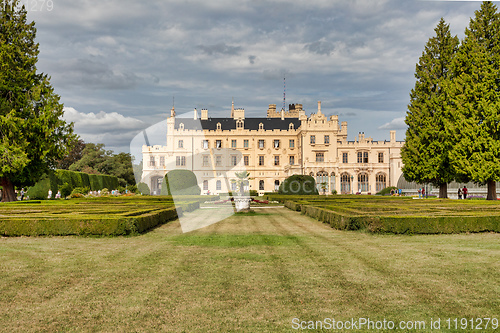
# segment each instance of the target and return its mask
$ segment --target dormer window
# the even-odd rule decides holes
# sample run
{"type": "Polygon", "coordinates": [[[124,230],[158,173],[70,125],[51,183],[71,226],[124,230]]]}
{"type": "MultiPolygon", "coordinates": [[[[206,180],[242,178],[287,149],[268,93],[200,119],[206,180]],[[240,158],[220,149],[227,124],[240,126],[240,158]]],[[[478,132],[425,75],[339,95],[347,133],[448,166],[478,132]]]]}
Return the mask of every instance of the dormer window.
{"type": "Polygon", "coordinates": [[[221,123],[219,123],[221,122],[217,123],[217,130],[221,130],[221,123]]]}
{"type": "Polygon", "coordinates": [[[237,129],[243,129],[244,125],[243,119],[242,121],[241,119],[237,121],[236,124],[237,129]]]}
{"type": "Polygon", "coordinates": [[[289,130],[293,130],[294,129],[294,125],[295,124],[291,123],[289,125],[289,130]]]}
{"type": "Polygon", "coordinates": [[[182,123],[179,124],[179,129],[182,130],[184,130],[184,124],[182,123]]]}
{"type": "Polygon", "coordinates": [[[264,129],[264,125],[265,124],[261,123],[259,125],[259,130],[263,130],[264,129]]]}

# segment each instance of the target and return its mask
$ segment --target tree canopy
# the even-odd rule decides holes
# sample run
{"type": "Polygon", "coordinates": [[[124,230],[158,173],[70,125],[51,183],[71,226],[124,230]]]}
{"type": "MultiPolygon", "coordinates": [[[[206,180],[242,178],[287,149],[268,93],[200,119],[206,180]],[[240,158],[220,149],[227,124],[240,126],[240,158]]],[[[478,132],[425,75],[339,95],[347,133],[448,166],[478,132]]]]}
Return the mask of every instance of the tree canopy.
{"type": "Polygon", "coordinates": [[[445,130],[445,124],[447,96],[443,86],[450,77],[450,68],[453,57],[458,49],[459,41],[457,37],[452,37],[448,26],[442,17],[435,30],[436,36],[429,39],[416,67],[415,76],[417,80],[410,94],[411,99],[405,121],[408,126],[405,142],[401,152],[403,163],[403,173],[406,180],[421,183],[430,183],[440,187],[440,197],[447,198],[447,184],[455,179],[455,173],[450,167],[449,152],[453,145],[453,138],[445,130]]]}
{"type": "Polygon", "coordinates": [[[452,63],[453,76],[446,87],[450,102],[447,106],[450,114],[447,124],[448,135],[455,137],[456,141],[450,152],[450,160],[453,168],[458,175],[479,183],[488,184],[488,192],[487,199],[496,199],[496,181],[500,181],[500,16],[495,5],[490,2],[484,1],[465,31],[465,37],[452,63]]]}
{"type": "Polygon", "coordinates": [[[2,4],[0,11],[0,184],[3,189],[2,201],[16,201],[14,187],[32,185],[61,159],[66,155],[75,137],[72,123],[68,124],[62,119],[63,113],[63,106],[59,101],[60,97],[54,92],[47,74],[37,73],[36,65],[39,52],[37,43],[35,43],[36,31],[34,22],[27,23],[27,10],[16,0],[2,4]]]}

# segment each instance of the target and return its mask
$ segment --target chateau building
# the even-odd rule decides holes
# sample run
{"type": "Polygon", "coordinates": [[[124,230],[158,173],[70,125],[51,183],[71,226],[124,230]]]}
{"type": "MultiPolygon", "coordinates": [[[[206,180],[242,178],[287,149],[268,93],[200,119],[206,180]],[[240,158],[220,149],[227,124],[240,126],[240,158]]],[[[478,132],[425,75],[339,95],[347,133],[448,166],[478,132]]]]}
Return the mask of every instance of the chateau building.
{"type": "Polygon", "coordinates": [[[261,194],[278,190],[280,184],[288,177],[295,174],[310,175],[315,178],[320,193],[375,193],[388,186],[396,186],[402,174],[402,163],[400,153],[403,142],[396,140],[396,131],[390,131],[390,141],[376,141],[360,132],[354,141],[347,141],[347,121],[340,122],[337,115],[327,116],[323,113],[319,101],[317,112],[307,116],[301,104],[289,104],[289,110],[276,111],[276,104],[270,104],[265,118],[246,118],[244,109],[235,109],[233,101],[230,118],[210,118],[206,109],[201,110],[201,118],[195,108],[192,118],[177,118],[173,107],[167,122],[166,145],[142,146],[143,166],[142,181],[149,185],[152,194],[159,194],[162,180],[168,171],[174,169],[186,169],[194,171],[203,194],[209,193],[214,194],[225,193],[233,189],[230,180],[235,178],[235,172],[247,170],[250,174],[249,190],[256,190],[261,194]]]}

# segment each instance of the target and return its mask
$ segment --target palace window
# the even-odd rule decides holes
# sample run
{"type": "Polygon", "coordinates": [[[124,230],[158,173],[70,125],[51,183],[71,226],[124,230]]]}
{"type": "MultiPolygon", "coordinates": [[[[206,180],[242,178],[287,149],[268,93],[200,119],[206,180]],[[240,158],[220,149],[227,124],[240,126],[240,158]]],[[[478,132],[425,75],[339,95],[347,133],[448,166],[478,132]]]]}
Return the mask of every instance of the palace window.
{"type": "Polygon", "coordinates": [[[263,166],[264,164],[264,156],[260,155],[262,156],[259,156],[259,160],[258,164],[259,166],[263,166]]]}
{"type": "Polygon", "coordinates": [[[279,155],[275,155],[274,158],[274,164],[275,166],[279,166],[279,155]]]}
{"type": "Polygon", "coordinates": [[[318,172],[316,176],[316,182],[318,190],[321,194],[323,191],[323,186],[325,192],[328,192],[328,173],[323,171],[319,172],[318,172]]]}
{"type": "Polygon", "coordinates": [[[316,162],[324,162],[324,153],[320,152],[322,153],[316,153],[316,162]]]}
{"type": "Polygon", "coordinates": [[[291,139],[289,141],[289,148],[294,148],[294,141],[295,140],[291,139]]]}
{"type": "Polygon", "coordinates": [[[232,148],[236,148],[237,146],[237,141],[236,140],[232,140],[231,142],[231,146],[232,148]]]}
{"type": "Polygon", "coordinates": [[[179,140],[178,143],[178,148],[183,148],[183,140],[179,140]]]}
{"type": "Polygon", "coordinates": [[[221,122],[217,123],[217,130],[221,130],[221,123],[219,123],[221,122]]]}
{"type": "Polygon", "coordinates": [[[357,162],[360,163],[368,163],[368,152],[358,152],[357,157],[357,162]]]}
{"type": "Polygon", "coordinates": [[[232,155],[231,158],[231,164],[232,166],[236,166],[238,161],[237,162],[237,157],[236,155],[232,155]]]}
{"type": "Polygon", "coordinates": [[[204,180],[203,183],[203,190],[206,191],[208,190],[208,180],[204,180]]]}
{"type": "Polygon", "coordinates": [[[351,177],[348,173],[345,173],[341,174],[341,193],[343,194],[347,194],[351,193],[351,177]]]}
{"type": "Polygon", "coordinates": [[[216,158],[216,166],[221,166],[222,164],[222,157],[219,155],[217,155],[216,158]]]}
{"type": "Polygon", "coordinates": [[[185,166],[186,164],[186,157],[184,156],[177,156],[176,159],[176,166],[185,166]]]}
{"type": "Polygon", "coordinates": [[[221,182],[222,181],[218,180],[216,182],[216,190],[221,190],[221,182]]]}
{"type": "Polygon", "coordinates": [[[293,130],[294,129],[294,125],[295,124],[291,123],[289,125],[289,130],[293,130]]]}
{"type": "Polygon", "coordinates": [[[348,163],[348,153],[343,153],[342,155],[342,159],[343,163],[348,163]]]}
{"type": "Polygon", "coordinates": [[[274,140],[274,148],[279,148],[280,146],[280,140],[274,140]]]}
{"type": "Polygon", "coordinates": [[[218,148],[218,149],[222,147],[222,140],[216,140],[216,148],[218,148]]]}
{"type": "Polygon", "coordinates": [[[279,189],[280,184],[279,180],[275,180],[274,185],[274,189],[276,192],[280,190],[279,189]]]}
{"type": "Polygon", "coordinates": [[[376,192],[379,192],[385,188],[386,188],[386,176],[384,173],[380,173],[376,175],[376,192]]]}
{"type": "Polygon", "coordinates": [[[264,180],[260,180],[259,183],[259,190],[263,191],[264,189],[264,180]]]}
{"type": "Polygon", "coordinates": [[[358,191],[361,192],[367,192],[369,191],[368,174],[364,173],[360,173],[359,175],[358,173],[358,191]]]}
{"type": "Polygon", "coordinates": [[[203,158],[203,166],[205,167],[209,166],[209,157],[208,155],[204,155],[203,158]]]}
{"type": "Polygon", "coordinates": [[[150,167],[154,167],[155,165],[155,158],[154,156],[150,156],[150,161],[149,165],[150,167]]]}
{"type": "Polygon", "coordinates": [[[162,156],[160,158],[160,166],[163,167],[165,166],[165,158],[166,157],[162,156]]]}
{"type": "Polygon", "coordinates": [[[310,138],[310,144],[315,144],[316,139],[315,141],[315,135],[311,135],[310,138]]]}
{"type": "Polygon", "coordinates": [[[239,129],[243,129],[244,125],[243,120],[239,119],[237,122],[237,128],[239,129]]]}
{"type": "Polygon", "coordinates": [[[247,166],[249,165],[249,157],[250,156],[246,155],[244,157],[244,165],[247,166]]]}
{"type": "Polygon", "coordinates": [[[264,128],[264,127],[263,123],[260,123],[259,126],[259,130],[263,130],[264,128]]]}
{"type": "Polygon", "coordinates": [[[325,144],[329,144],[330,143],[330,139],[329,135],[325,135],[324,138],[324,142],[325,144]]]}
{"type": "Polygon", "coordinates": [[[289,156],[289,163],[290,165],[294,165],[295,164],[295,160],[294,156],[289,156]]]}
{"type": "Polygon", "coordinates": [[[384,153],[378,153],[378,162],[380,163],[384,163],[384,153]]]}
{"type": "Polygon", "coordinates": [[[209,141],[207,140],[203,140],[202,143],[202,148],[204,149],[208,149],[209,145],[209,141]]]}
{"type": "Polygon", "coordinates": [[[249,146],[249,140],[245,139],[247,140],[244,140],[244,148],[248,148],[249,146]]]}
{"type": "Polygon", "coordinates": [[[259,147],[261,149],[263,149],[265,146],[265,141],[261,139],[261,140],[258,141],[259,147]]]}

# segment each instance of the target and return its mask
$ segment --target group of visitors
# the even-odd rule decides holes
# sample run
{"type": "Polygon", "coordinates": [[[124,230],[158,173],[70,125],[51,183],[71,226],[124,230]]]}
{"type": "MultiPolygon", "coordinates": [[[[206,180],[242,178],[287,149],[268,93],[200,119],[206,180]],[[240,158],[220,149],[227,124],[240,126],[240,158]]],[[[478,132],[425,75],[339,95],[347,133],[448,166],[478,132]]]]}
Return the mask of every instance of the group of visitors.
{"type": "Polygon", "coordinates": [[[400,189],[395,188],[397,189],[391,189],[390,193],[392,197],[393,196],[402,196],[402,189],[398,188],[400,189]]]}
{"type": "Polygon", "coordinates": [[[465,185],[464,185],[463,189],[459,188],[458,191],[458,199],[462,199],[462,195],[464,200],[465,199],[467,198],[468,190],[465,185]]]}
{"type": "Polygon", "coordinates": [[[422,199],[420,198],[425,197],[425,192],[426,194],[425,188],[421,187],[423,188],[419,188],[418,191],[419,199],[422,199]]]}

